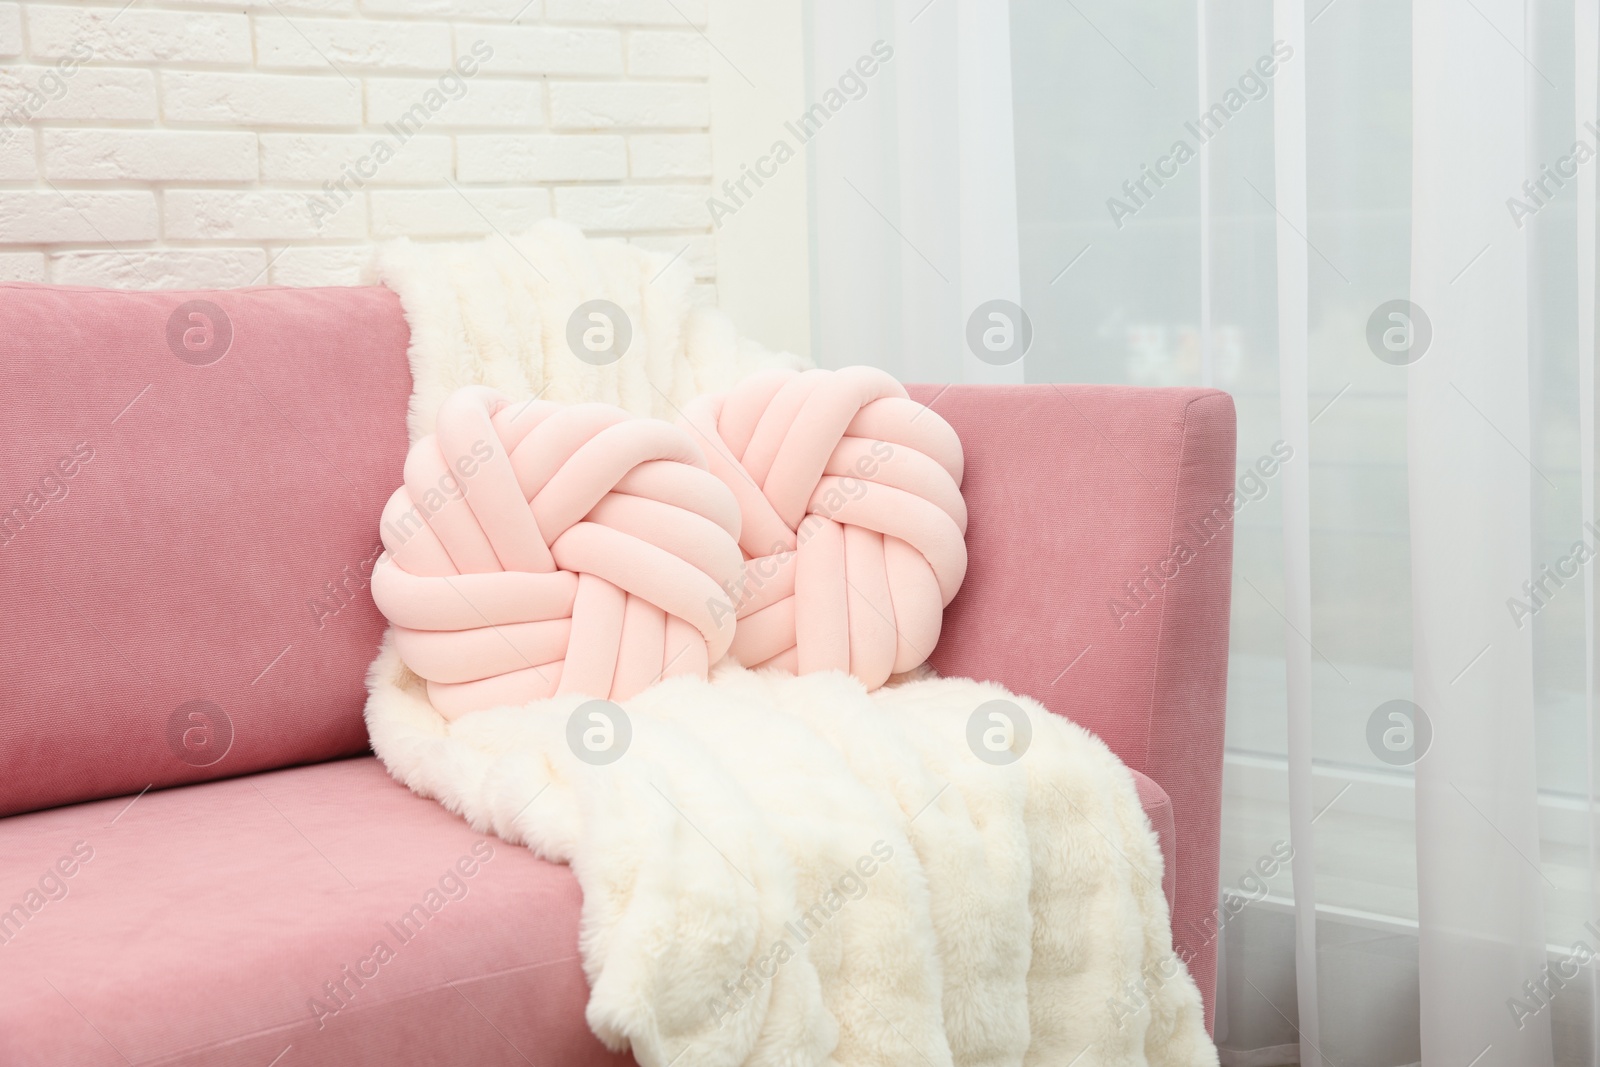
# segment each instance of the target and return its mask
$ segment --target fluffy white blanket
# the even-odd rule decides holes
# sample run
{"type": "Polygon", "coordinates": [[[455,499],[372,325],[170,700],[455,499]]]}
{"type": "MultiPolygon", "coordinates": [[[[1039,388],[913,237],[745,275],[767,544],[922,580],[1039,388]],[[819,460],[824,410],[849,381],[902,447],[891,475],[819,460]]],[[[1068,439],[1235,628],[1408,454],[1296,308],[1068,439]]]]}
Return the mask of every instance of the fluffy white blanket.
{"type": "MultiPolygon", "coordinates": [[[[709,681],[674,678],[623,704],[627,722],[609,723],[620,759],[598,764],[576,737],[592,726],[574,696],[473,713],[446,724],[387,642],[371,670],[367,720],[375,750],[396,778],[484,829],[572,867],[584,893],[580,947],[591,988],[587,1022],[609,1047],[630,1048],[643,1067],[707,1065],[1215,1065],[1194,983],[1172,952],[1160,853],[1128,771],[1097,737],[994,684],[922,675],[871,693],[837,672],[796,678],[721,665],[709,681]],[[1008,700],[1027,727],[999,732],[979,706],[1008,700]]],[[[697,391],[725,388],[756,366],[799,363],[738,340],[725,318],[687,305],[688,274],[659,257],[547,223],[511,246],[497,238],[478,246],[388,246],[379,259],[380,277],[400,293],[412,328],[412,439],[427,432],[440,401],[461,384],[485,383],[512,395],[605,401],[668,418],[697,391]],[[568,354],[563,335],[572,307],[597,296],[617,302],[634,319],[637,350],[612,367],[593,368],[568,354]]]]}
{"type": "Polygon", "coordinates": [[[807,362],[738,337],[730,320],[716,310],[691,305],[692,275],[683,261],[615,241],[589,241],[573,226],[544,220],[529,233],[509,240],[498,236],[468,244],[418,244],[404,238],[382,245],[374,261],[376,279],[398,293],[411,331],[410,359],[414,382],[409,424],[413,441],[431,431],[441,401],[465,385],[487,385],[514,399],[537,395],[559,403],[602,402],[634,412],[676,421],[679,408],[699,394],[727,389],[750,372],[768,367],[805,368],[807,362]],[[570,318],[579,305],[594,299],[610,300],[627,314],[633,337],[624,357],[610,365],[594,366],[572,356],[566,337],[570,318]]]}

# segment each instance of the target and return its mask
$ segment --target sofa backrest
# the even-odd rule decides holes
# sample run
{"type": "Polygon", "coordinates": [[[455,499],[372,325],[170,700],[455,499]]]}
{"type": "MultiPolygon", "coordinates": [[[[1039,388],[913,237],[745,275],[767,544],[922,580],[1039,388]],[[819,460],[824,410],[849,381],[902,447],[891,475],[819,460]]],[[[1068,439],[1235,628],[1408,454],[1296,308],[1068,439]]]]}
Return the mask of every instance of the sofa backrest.
{"type": "Polygon", "coordinates": [[[399,481],[407,445],[408,333],[396,296],[382,288],[135,292],[0,284],[0,671],[0,815],[357,753],[365,749],[364,677],[383,627],[364,585],[376,551],[380,508],[399,481]]]}

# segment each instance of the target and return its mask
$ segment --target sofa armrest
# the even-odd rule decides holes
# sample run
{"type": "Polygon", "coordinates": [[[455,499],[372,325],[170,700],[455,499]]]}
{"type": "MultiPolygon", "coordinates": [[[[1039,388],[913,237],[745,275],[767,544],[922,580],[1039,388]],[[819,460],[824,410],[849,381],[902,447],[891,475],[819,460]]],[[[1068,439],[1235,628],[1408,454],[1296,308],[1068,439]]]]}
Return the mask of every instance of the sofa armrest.
{"type": "Polygon", "coordinates": [[[1170,795],[1176,840],[1174,938],[1204,996],[1209,1027],[1213,1012],[1220,814],[1234,510],[1235,414],[1231,397],[1217,390],[1048,385],[912,385],[911,394],[947,419],[962,438],[967,463],[963,492],[969,504],[969,568],[961,591],[945,612],[943,633],[930,662],[942,674],[996,681],[1093,730],[1132,768],[1149,777],[1170,795]]]}

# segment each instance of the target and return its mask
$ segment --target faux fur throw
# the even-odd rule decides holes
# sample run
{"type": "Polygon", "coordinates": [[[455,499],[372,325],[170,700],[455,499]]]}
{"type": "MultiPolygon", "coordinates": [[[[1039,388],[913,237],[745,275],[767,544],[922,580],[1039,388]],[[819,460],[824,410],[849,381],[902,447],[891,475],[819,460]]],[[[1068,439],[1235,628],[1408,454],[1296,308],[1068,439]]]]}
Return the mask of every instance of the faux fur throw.
{"type": "Polygon", "coordinates": [[[632,412],[674,421],[688,401],[705,392],[725,390],[756,369],[804,369],[808,362],[737,337],[732,323],[717,310],[690,305],[693,280],[685,262],[614,241],[588,241],[573,226],[546,220],[517,238],[490,237],[479,243],[421,245],[404,238],[383,245],[375,259],[376,279],[399,294],[411,332],[410,360],[414,383],[409,425],[413,442],[429,433],[443,400],[462,386],[486,385],[512,398],[538,397],[559,403],[600,402],[614,404],[632,412]],[[600,322],[611,330],[620,357],[575,357],[568,336],[576,321],[581,332],[600,322]],[[605,301],[621,310],[625,319],[605,323],[583,306],[605,301]]]}
{"type": "MultiPolygon", "coordinates": [[[[1076,725],[992,684],[924,676],[867,693],[858,680],[837,671],[795,676],[723,662],[708,679],[672,677],[616,706],[569,694],[442,719],[387,639],[370,672],[367,720],[374,748],[396,778],[486,830],[571,866],[584,892],[580,946],[591,989],[587,1023],[612,1048],[630,1048],[642,1066],[962,1065],[1215,1065],[1197,990],[1172,948],[1160,853],[1129,773],[1103,743],[1076,725]]],[[[509,250],[493,242],[466,248],[389,247],[381,276],[401,294],[413,331],[413,440],[426,433],[445,395],[467,383],[568,401],[606,400],[645,414],[682,406],[695,390],[723,390],[749,369],[796,362],[737,343],[727,323],[688,308],[685,281],[657,274],[666,260],[545,226],[509,250]],[[600,373],[559,344],[570,309],[598,296],[633,310],[636,348],[600,373]]]]}

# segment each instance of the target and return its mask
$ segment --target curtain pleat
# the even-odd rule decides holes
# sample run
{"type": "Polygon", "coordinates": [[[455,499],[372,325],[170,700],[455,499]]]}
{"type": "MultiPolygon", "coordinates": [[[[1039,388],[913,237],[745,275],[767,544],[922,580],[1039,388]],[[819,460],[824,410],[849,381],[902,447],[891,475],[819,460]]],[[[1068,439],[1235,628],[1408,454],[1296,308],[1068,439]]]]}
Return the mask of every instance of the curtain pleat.
{"type": "Polygon", "coordinates": [[[1534,557],[1531,528],[1535,472],[1530,426],[1528,231],[1508,224],[1503,200],[1528,174],[1528,17],[1521,0],[1417,0],[1413,5],[1412,300],[1432,321],[1432,347],[1409,369],[1408,428],[1415,700],[1433,724],[1430,749],[1416,765],[1416,833],[1422,1050],[1424,1063],[1471,1063],[1492,1050],[1497,1065],[1548,1067],[1552,1057],[1549,1013],[1518,1020],[1503,1006],[1525,979],[1537,980],[1545,961],[1533,699],[1533,628],[1508,625],[1505,598],[1525,580],[1534,557]],[[1487,640],[1489,647],[1466,676],[1458,674],[1487,640]]]}
{"type": "MultiPolygon", "coordinates": [[[[994,300],[1021,306],[1021,288],[1018,249],[1017,200],[1012,107],[1011,40],[1008,0],[957,0],[956,80],[958,93],[959,252],[955,268],[959,273],[959,300],[955,306],[964,328],[968,316],[994,300]]],[[[962,354],[963,381],[983,383],[1023,383],[1026,357],[998,364],[980,360],[969,347],[962,354]]]]}
{"type": "MultiPolygon", "coordinates": [[[[1577,317],[1581,514],[1584,529],[1592,528],[1595,520],[1595,444],[1596,206],[1597,184],[1594,166],[1580,170],[1576,183],[1577,317]]],[[[1600,825],[1597,821],[1595,664],[1596,632],[1595,570],[1589,566],[1583,572],[1585,784],[1590,817],[1585,820],[1588,875],[1587,897],[1591,914],[1600,915],[1600,825]]],[[[1600,126],[1600,0],[1574,0],[1574,142],[1586,142],[1600,126]]],[[[1600,986],[1591,973],[1587,981],[1591,1027],[1600,1019],[1600,986]]],[[[1587,1060],[1588,1067],[1600,1067],[1600,1041],[1590,1041],[1587,1060]]]]}
{"type": "MultiPolygon", "coordinates": [[[[1279,358],[1280,429],[1283,439],[1302,461],[1284,465],[1282,518],[1289,781],[1289,810],[1293,861],[1296,973],[1301,1064],[1322,1067],[1318,994],[1315,850],[1313,819],[1311,660],[1312,656],[1309,345],[1309,270],[1305,63],[1284,66],[1278,75],[1274,108],[1274,192],[1279,358]]],[[[1305,55],[1305,0],[1273,0],[1274,37],[1305,55]]]]}

